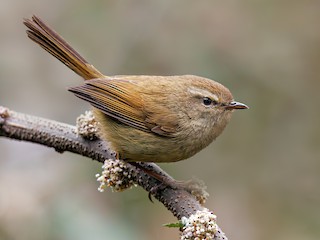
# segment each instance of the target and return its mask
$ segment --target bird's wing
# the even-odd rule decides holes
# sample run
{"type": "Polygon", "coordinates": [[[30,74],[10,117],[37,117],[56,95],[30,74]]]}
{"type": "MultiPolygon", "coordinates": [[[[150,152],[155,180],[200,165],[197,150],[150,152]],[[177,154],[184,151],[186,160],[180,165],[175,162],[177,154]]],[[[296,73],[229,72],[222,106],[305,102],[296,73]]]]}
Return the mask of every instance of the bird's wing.
{"type": "Polygon", "coordinates": [[[143,95],[141,93],[142,86],[135,81],[131,81],[128,79],[115,79],[109,78],[107,79],[94,79],[88,80],[81,86],[68,88],[68,90],[72,92],[78,97],[88,102],[93,106],[107,115],[116,119],[123,123],[140,130],[147,132],[152,132],[158,135],[172,137],[176,131],[175,126],[174,115],[166,119],[166,117],[160,117],[156,115],[161,115],[161,105],[154,106],[150,110],[144,103],[143,95]]]}

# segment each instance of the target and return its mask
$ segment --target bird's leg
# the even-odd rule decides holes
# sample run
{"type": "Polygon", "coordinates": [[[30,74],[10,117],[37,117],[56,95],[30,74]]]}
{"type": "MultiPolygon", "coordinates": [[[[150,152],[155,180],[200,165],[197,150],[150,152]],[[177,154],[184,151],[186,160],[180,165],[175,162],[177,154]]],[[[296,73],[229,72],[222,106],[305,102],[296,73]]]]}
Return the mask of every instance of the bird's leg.
{"type": "Polygon", "coordinates": [[[151,188],[149,192],[149,199],[153,202],[150,195],[155,195],[158,191],[162,191],[166,188],[169,187],[173,189],[182,189],[190,193],[195,196],[200,203],[204,203],[207,198],[209,194],[205,191],[206,187],[203,182],[197,179],[193,179],[186,181],[180,181],[173,179],[170,175],[164,174],[160,167],[155,164],[151,163],[135,162],[127,162],[130,164],[143,171],[150,176],[156,179],[161,183],[151,188]]]}

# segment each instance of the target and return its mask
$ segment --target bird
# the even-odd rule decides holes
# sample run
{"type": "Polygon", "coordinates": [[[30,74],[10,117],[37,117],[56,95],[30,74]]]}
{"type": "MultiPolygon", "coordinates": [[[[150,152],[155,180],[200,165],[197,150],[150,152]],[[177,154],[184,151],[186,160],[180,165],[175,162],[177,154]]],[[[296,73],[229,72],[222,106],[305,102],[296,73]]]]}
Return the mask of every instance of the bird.
{"type": "Polygon", "coordinates": [[[38,17],[34,15],[29,19],[24,19],[28,37],[84,79],[83,84],[67,89],[79,98],[93,105],[93,113],[99,125],[99,136],[110,143],[112,148],[117,154],[117,158],[130,162],[175,162],[190,158],[201,150],[206,147],[222,133],[235,110],[249,108],[245,104],[235,101],[229,89],[216,81],[203,77],[192,75],[159,76],[141,75],[126,75],[106,76],[89,63],[56,32],[38,17]]]}

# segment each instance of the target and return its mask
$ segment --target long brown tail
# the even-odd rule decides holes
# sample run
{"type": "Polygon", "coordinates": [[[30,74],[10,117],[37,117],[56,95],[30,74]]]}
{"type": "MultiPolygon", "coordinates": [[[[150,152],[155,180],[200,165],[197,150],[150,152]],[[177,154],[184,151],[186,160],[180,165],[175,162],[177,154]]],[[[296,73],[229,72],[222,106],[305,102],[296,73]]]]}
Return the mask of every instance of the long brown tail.
{"type": "Polygon", "coordinates": [[[29,38],[38,44],[44,49],[59,60],[76,73],[82,77],[87,80],[90,79],[103,77],[104,75],[97,70],[94,66],[90,64],[77,52],[57,33],[43,22],[41,19],[33,15],[31,19],[24,19],[24,25],[28,28],[27,33],[29,38]]]}

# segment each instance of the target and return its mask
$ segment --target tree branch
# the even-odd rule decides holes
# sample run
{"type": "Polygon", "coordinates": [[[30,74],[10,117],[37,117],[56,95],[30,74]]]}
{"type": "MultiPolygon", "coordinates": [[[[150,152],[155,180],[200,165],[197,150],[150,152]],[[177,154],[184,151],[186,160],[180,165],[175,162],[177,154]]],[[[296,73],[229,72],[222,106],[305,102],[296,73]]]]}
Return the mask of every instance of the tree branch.
{"type": "MultiPolygon", "coordinates": [[[[101,139],[89,140],[79,136],[76,132],[76,127],[55,121],[15,112],[0,106],[0,136],[18,140],[36,143],[54,148],[57,152],[61,153],[67,151],[82,155],[92,159],[103,163],[106,159],[115,159],[115,153],[111,150],[110,145],[101,139]]],[[[191,193],[183,189],[173,189],[168,187],[157,191],[151,191],[159,186],[160,182],[146,173],[142,170],[132,165],[128,164],[128,168],[136,173],[134,177],[134,181],[143,188],[150,193],[157,199],[180,220],[184,217],[187,218],[199,211],[206,210],[195,198],[191,193]]],[[[140,163],[144,168],[149,169],[161,175],[171,178],[170,176],[154,163],[140,163]]],[[[228,239],[218,226],[214,239],[228,239]]]]}

